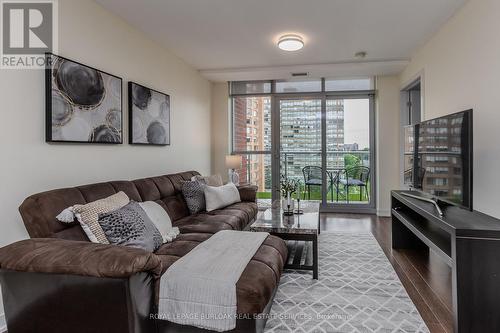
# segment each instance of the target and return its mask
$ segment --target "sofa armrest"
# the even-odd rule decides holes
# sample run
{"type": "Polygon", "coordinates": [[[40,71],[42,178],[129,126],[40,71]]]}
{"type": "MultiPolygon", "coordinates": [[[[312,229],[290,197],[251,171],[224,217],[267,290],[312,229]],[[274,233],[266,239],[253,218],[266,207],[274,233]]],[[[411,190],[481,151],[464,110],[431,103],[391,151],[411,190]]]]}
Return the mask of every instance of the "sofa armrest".
{"type": "Polygon", "coordinates": [[[241,201],[246,202],[256,202],[256,198],[258,187],[254,185],[241,185],[237,187],[240,195],[241,201]]]}
{"type": "Polygon", "coordinates": [[[159,277],[161,273],[161,261],[155,254],[139,249],[123,246],[98,244],[84,241],[75,241],[47,238],[36,238],[19,241],[4,247],[0,249],[0,269],[28,272],[76,275],[97,277],[120,278],[129,277],[137,273],[144,272],[150,273],[155,277],[159,277]]]}

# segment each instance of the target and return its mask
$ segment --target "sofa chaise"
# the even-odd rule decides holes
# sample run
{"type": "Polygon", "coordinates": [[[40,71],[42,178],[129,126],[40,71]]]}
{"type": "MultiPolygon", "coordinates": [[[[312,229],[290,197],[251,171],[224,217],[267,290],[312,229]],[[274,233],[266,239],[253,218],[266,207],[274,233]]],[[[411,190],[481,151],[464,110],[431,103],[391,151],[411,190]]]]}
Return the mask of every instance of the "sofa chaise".
{"type": "MultiPolygon", "coordinates": [[[[0,249],[0,280],[9,333],[28,332],[189,332],[200,330],[193,327],[172,324],[155,316],[158,300],[159,278],[175,261],[220,230],[246,230],[257,215],[256,188],[252,186],[238,187],[242,201],[219,210],[190,215],[181,191],[182,183],[198,173],[194,171],[180,173],[130,181],[114,181],[49,191],[30,196],[22,204],[19,209],[30,239],[19,241],[0,249]],[[128,247],[91,243],[78,223],[64,224],[56,221],[57,214],[67,207],[76,204],[83,204],[109,196],[120,191],[125,192],[133,201],[155,201],[165,209],[171,218],[173,226],[179,227],[181,233],[174,241],[164,244],[154,253],[128,247]]],[[[283,240],[269,235],[245,269],[237,283],[237,312],[239,316],[235,332],[249,332],[262,331],[287,257],[287,249],[283,240]]]]}

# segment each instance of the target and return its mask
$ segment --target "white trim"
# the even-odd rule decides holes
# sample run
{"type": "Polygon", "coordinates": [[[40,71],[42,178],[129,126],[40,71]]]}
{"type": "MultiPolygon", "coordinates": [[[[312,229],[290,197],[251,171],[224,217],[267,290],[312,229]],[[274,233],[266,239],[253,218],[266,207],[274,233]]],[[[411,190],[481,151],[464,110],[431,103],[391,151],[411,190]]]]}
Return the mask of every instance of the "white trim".
{"type": "Polygon", "coordinates": [[[384,217],[390,217],[391,215],[391,210],[385,209],[377,209],[377,213],[376,211],[377,216],[384,217]]]}
{"type": "Polygon", "coordinates": [[[7,331],[6,321],[5,319],[5,315],[6,314],[2,313],[0,315],[0,332],[2,333],[7,331]]]}
{"type": "Polygon", "coordinates": [[[408,80],[401,85],[400,91],[402,91],[407,90],[407,89],[410,85],[418,80],[420,80],[421,102],[421,121],[422,121],[426,120],[425,107],[425,69],[423,68],[417,72],[408,80]]]}
{"type": "Polygon", "coordinates": [[[409,58],[396,58],[392,59],[376,59],[369,61],[344,61],[325,63],[321,63],[290,65],[267,66],[247,67],[226,68],[204,69],[197,70],[201,75],[213,82],[236,81],[263,80],[264,79],[269,80],[288,79],[292,78],[291,73],[298,72],[307,72],[309,77],[340,77],[390,75],[398,75],[407,67],[410,62],[409,58]]]}

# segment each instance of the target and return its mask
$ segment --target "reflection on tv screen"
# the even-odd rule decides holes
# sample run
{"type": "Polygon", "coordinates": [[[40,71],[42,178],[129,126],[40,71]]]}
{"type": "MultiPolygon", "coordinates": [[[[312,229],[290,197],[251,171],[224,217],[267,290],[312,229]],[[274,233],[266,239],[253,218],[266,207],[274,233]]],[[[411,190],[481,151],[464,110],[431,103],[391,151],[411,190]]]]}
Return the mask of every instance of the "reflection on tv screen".
{"type": "Polygon", "coordinates": [[[460,155],[450,154],[426,154],[424,153],[419,155],[420,157],[420,167],[422,171],[421,177],[419,180],[422,190],[434,196],[441,197],[461,205],[463,195],[462,191],[463,187],[462,181],[463,167],[462,159],[460,155]]]}
{"type": "Polygon", "coordinates": [[[418,164],[417,187],[434,196],[459,204],[463,203],[463,188],[464,163],[463,158],[464,144],[467,144],[467,131],[464,127],[464,113],[459,113],[454,115],[424,122],[419,126],[418,135],[418,164]]]}

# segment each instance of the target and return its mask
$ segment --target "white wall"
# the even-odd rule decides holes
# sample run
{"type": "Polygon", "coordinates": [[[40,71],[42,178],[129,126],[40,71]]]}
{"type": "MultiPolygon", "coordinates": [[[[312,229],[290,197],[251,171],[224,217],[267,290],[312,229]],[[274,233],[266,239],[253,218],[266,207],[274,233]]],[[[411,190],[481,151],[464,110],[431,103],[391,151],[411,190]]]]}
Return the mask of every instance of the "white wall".
{"type": "Polygon", "coordinates": [[[44,71],[24,70],[0,70],[0,94],[2,119],[0,125],[0,178],[0,246],[25,238],[27,234],[17,210],[23,199],[33,193],[56,188],[116,179],[130,179],[194,169],[204,173],[210,172],[210,108],[211,104],[210,83],[199,75],[195,70],[116,16],[107,11],[92,1],[72,0],[59,0],[59,54],[114,74],[123,78],[124,145],[92,145],[48,144],[44,142],[44,71]],[[128,80],[135,81],[169,94],[171,98],[171,146],[163,147],[131,146],[126,143],[128,138],[126,85],[128,80]]]}
{"type": "Polygon", "coordinates": [[[230,112],[228,84],[226,83],[212,83],[212,121],[211,125],[212,127],[212,163],[212,174],[221,174],[226,182],[228,176],[227,170],[225,167],[225,157],[230,151],[230,112]]]}
{"type": "Polygon", "coordinates": [[[455,14],[428,43],[415,53],[409,65],[401,75],[401,84],[406,83],[420,71],[424,72],[424,105],[423,120],[471,108],[474,108],[474,175],[473,204],[475,209],[500,218],[499,192],[500,182],[499,174],[500,166],[500,92],[500,44],[498,34],[500,30],[500,0],[469,0],[462,9],[455,14]]]}
{"type": "Polygon", "coordinates": [[[399,150],[400,106],[400,97],[399,92],[400,82],[398,76],[383,76],[377,78],[376,118],[376,155],[377,215],[382,216],[390,216],[391,203],[390,190],[399,189],[400,162],[399,157],[399,150]]]}

